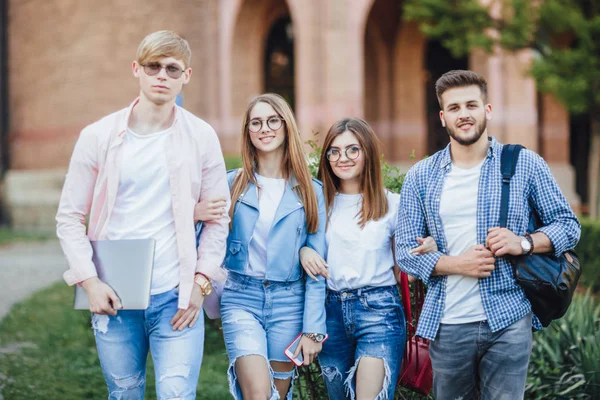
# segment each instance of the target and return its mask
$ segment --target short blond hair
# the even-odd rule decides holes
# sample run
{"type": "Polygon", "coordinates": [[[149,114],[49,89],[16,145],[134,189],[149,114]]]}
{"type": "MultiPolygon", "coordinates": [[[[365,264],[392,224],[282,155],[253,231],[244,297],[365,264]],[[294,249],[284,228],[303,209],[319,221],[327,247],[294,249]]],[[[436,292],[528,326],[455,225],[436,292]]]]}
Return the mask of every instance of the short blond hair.
{"type": "Polygon", "coordinates": [[[189,67],[191,59],[191,50],[187,41],[174,31],[162,30],[150,34],[143,39],[138,48],[137,53],[137,60],[139,64],[143,64],[157,61],[161,58],[171,57],[183,61],[185,69],[189,67]]]}

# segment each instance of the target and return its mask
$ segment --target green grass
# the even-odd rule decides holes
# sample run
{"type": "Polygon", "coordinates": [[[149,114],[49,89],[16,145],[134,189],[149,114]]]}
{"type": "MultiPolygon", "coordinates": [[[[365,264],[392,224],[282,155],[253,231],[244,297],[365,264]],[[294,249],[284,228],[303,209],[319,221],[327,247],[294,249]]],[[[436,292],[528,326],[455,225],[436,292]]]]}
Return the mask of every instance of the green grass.
{"type": "Polygon", "coordinates": [[[48,234],[28,232],[14,232],[11,228],[4,226],[0,226],[0,246],[17,242],[30,241],[41,241],[50,239],[52,236],[48,234]]]}
{"type": "MultiPolygon", "coordinates": [[[[107,398],[107,390],[99,363],[90,322],[89,312],[72,310],[73,289],[62,283],[58,283],[37,293],[29,299],[14,306],[10,313],[0,322],[0,392],[6,400],[27,399],[60,399],[64,400],[97,399],[107,398]]],[[[226,373],[228,362],[222,338],[215,324],[208,322],[206,336],[205,352],[197,394],[197,399],[216,400],[229,398],[226,373]]],[[[149,360],[147,371],[146,399],[155,399],[154,374],[152,362],[149,360]]]]}

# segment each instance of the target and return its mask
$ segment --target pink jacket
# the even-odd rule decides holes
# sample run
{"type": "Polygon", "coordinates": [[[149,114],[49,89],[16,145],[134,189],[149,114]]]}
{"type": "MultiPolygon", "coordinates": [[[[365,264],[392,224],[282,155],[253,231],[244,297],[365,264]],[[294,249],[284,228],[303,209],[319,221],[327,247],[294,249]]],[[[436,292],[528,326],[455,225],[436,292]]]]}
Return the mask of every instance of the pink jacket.
{"type": "MultiPolygon", "coordinates": [[[[166,150],[172,202],[180,264],[180,286],[178,307],[184,309],[188,308],[195,272],[201,272],[216,281],[223,281],[225,276],[221,266],[224,257],[229,226],[229,219],[227,215],[217,222],[206,223],[201,234],[200,246],[196,249],[196,243],[193,216],[195,204],[202,198],[223,197],[230,200],[224,160],[217,135],[210,125],[182,108],[175,106],[175,117],[166,150]]],[[[123,140],[131,111],[138,100],[137,98],[129,107],[105,117],[83,129],[73,151],[57,214],[57,234],[70,268],[62,275],[70,286],[97,275],[92,259],[90,240],[106,240],[106,233],[119,185],[119,172],[123,140]],[[86,234],[86,219],[89,215],[88,225],[86,234]]]]}

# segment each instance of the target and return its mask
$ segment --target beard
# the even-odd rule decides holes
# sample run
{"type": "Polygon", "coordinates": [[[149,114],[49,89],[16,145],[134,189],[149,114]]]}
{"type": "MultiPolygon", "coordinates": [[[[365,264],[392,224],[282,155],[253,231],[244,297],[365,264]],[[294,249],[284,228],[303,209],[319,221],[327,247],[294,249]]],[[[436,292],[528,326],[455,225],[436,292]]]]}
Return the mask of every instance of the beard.
{"type": "Polygon", "coordinates": [[[457,126],[449,127],[447,124],[446,129],[450,137],[455,140],[459,144],[464,146],[468,146],[472,145],[478,141],[486,130],[487,126],[487,121],[484,117],[481,122],[473,121],[474,133],[462,133],[457,126]]]}

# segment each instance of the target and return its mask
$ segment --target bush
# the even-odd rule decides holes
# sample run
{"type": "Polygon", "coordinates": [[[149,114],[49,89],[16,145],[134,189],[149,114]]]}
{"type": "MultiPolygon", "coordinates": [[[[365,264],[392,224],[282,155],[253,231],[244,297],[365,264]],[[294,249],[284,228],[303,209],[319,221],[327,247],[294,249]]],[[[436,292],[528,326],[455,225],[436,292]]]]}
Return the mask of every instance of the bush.
{"type": "Polygon", "coordinates": [[[534,344],[528,372],[526,392],[526,397],[530,399],[564,398],[589,399],[600,399],[600,305],[589,291],[585,294],[577,293],[566,315],[561,319],[552,323],[548,328],[534,334],[534,344]]]}
{"type": "Polygon", "coordinates": [[[581,239],[575,250],[580,259],[582,267],[582,275],[580,279],[580,285],[591,289],[596,292],[600,290],[600,258],[598,252],[600,248],[600,220],[595,220],[587,218],[583,218],[580,220],[582,227],[581,239]]]}
{"type": "Polygon", "coordinates": [[[224,155],[224,160],[226,165],[226,169],[229,170],[239,168],[242,166],[242,161],[241,156],[237,155],[224,155]]]}

